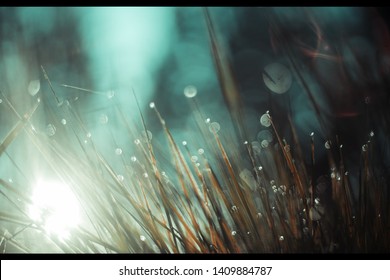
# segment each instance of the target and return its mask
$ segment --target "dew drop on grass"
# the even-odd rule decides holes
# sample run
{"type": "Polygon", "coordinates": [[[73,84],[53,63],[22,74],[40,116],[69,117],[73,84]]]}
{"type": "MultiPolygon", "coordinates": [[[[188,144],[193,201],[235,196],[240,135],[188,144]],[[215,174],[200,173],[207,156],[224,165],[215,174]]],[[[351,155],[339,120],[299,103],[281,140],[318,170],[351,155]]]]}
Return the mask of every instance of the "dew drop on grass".
{"type": "Polygon", "coordinates": [[[28,93],[32,96],[34,96],[39,92],[40,88],[40,80],[34,80],[30,81],[30,82],[28,86],[28,93]]]}
{"type": "Polygon", "coordinates": [[[234,204],[231,208],[233,212],[237,212],[238,211],[238,207],[235,205],[234,204]]]}
{"type": "Polygon", "coordinates": [[[209,119],[208,117],[205,121],[206,124],[209,124],[211,121],[210,117],[209,119]]]}
{"type": "Polygon", "coordinates": [[[303,230],[303,231],[304,234],[308,234],[309,232],[309,228],[308,227],[304,227],[303,230]]]}
{"type": "Polygon", "coordinates": [[[263,80],[268,89],[269,89],[273,92],[278,94],[282,94],[286,92],[291,88],[293,77],[291,71],[284,65],[280,63],[271,63],[264,68],[262,74],[263,80]]]}
{"type": "Polygon", "coordinates": [[[267,140],[268,142],[272,142],[273,141],[273,137],[272,133],[268,130],[261,130],[257,135],[257,137],[258,141],[267,140]]]}
{"type": "Polygon", "coordinates": [[[368,145],[366,144],[365,143],[362,147],[362,151],[365,152],[368,150],[368,145]]]}
{"type": "Polygon", "coordinates": [[[52,136],[54,136],[56,132],[56,127],[52,124],[48,124],[46,128],[46,134],[51,137],[52,136]]]}
{"type": "Polygon", "coordinates": [[[238,233],[235,231],[233,231],[231,232],[232,236],[234,236],[238,233]]]}
{"type": "Polygon", "coordinates": [[[100,125],[101,124],[107,124],[108,122],[108,118],[106,114],[101,114],[99,118],[100,125]]]}
{"type": "Polygon", "coordinates": [[[92,136],[90,132],[89,132],[85,135],[89,138],[91,138],[91,136],[92,136]]]}
{"type": "Polygon", "coordinates": [[[267,140],[263,140],[262,142],[261,140],[261,147],[263,148],[267,148],[269,146],[269,142],[267,140]]]}
{"type": "Polygon", "coordinates": [[[192,98],[196,96],[197,94],[197,88],[195,86],[191,85],[190,85],[184,88],[184,95],[188,98],[192,98]]]}
{"type": "Polygon", "coordinates": [[[375,135],[373,131],[370,132],[370,137],[373,137],[375,135]]]}
{"type": "Polygon", "coordinates": [[[140,239],[143,243],[146,239],[147,238],[143,235],[140,235],[140,239]]]}
{"type": "Polygon", "coordinates": [[[136,162],[137,160],[138,159],[134,156],[131,156],[131,160],[132,162],[136,162]]]}
{"type": "Polygon", "coordinates": [[[267,113],[265,114],[263,114],[260,119],[261,126],[262,125],[266,127],[272,126],[271,125],[271,119],[269,114],[267,113]]]}
{"type": "Polygon", "coordinates": [[[325,148],[329,150],[331,147],[330,141],[326,141],[325,144],[325,148]]]}
{"type": "Polygon", "coordinates": [[[122,149],[120,148],[116,148],[115,152],[117,156],[118,155],[121,155],[122,153],[122,149]]]}
{"type": "Polygon", "coordinates": [[[258,212],[260,213],[257,213],[257,217],[260,218],[262,218],[263,214],[262,216],[262,213],[258,212]]]}
{"type": "Polygon", "coordinates": [[[331,178],[334,179],[336,178],[336,173],[335,172],[331,172],[331,178]]]}
{"type": "Polygon", "coordinates": [[[198,161],[196,164],[197,167],[200,167],[200,163],[198,161]]]}
{"type": "Polygon", "coordinates": [[[198,148],[198,153],[199,155],[203,155],[204,153],[204,149],[200,148],[199,150],[198,148]]]}
{"type": "Polygon", "coordinates": [[[147,175],[149,174],[145,172],[144,174],[143,172],[143,177],[146,178],[150,177],[147,175]]]}
{"type": "Polygon", "coordinates": [[[210,132],[214,133],[218,133],[220,129],[220,124],[217,122],[212,122],[209,127],[210,132]]]}
{"type": "Polygon", "coordinates": [[[258,168],[258,171],[262,171],[263,169],[263,167],[262,166],[258,166],[257,170],[258,168]]]}
{"type": "Polygon", "coordinates": [[[185,146],[187,145],[187,141],[182,141],[182,145],[185,146]]]}
{"type": "Polygon", "coordinates": [[[319,198],[315,198],[315,201],[314,201],[316,205],[320,204],[320,199],[319,198]]]}
{"type": "Polygon", "coordinates": [[[135,139],[134,142],[137,146],[138,145],[141,143],[139,139],[135,139]]]}
{"type": "Polygon", "coordinates": [[[195,163],[196,161],[197,163],[198,157],[197,156],[191,156],[191,161],[195,163]]]}
{"type": "Polygon", "coordinates": [[[66,125],[67,122],[66,119],[62,119],[61,122],[63,125],[66,125]]]}
{"type": "Polygon", "coordinates": [[[155,109],[155,103],[154,102],[150,102],[149,105],[149,107],[153,109],[154,107],[155,109]]]}
{"type": "Polygon", "coordinates": [[[280,236],[279,239],[280,241],[284,241],[284,236],[280,236]]]}
{"type": "Polygon", "coordinates": [[[256,154],[260,154],[261,152],[261,146],[259,142],[257,141],[253,141],[251,144],[253,152],[256,154]]]}
{"type": "Polygon", "coordinates": [[[123,182],[124,180],[124,176],[119,174],[118,176],[117,174],[117,177],[118,181],[123,182]]]}

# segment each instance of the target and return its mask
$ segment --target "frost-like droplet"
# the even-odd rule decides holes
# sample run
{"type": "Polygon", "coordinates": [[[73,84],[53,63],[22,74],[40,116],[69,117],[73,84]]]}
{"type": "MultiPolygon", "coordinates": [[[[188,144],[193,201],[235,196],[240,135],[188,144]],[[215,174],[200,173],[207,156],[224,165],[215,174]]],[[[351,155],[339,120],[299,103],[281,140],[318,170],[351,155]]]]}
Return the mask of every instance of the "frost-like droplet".
{"type": "Polygon", "coordinates": [[[267,113],[265,114],[263,114],[260,119],[261,126],[262,125],[266,127],[272,126],[271,125],[271,118],[269,114],[267,113]]]}
{"type": "Polygon", "coordinates": [[[153,109],[154,107],[155,109],[155,103],[154,102],[150,102],[149,105],[149,107],[153,109]]]}
{"type": "Polygon", "coordinates": [[[40,88],[40,80],[34,80],[30,81],[30,82],[28,86],[28,93],[32,96],[34,96],[39,92],[40,88]]]}
{"type": "Polygon", "coordinates": [[[232,231],[231,233],[234,237],[237,233],[236,231],[232,231]]]}
{"type": "Polygon", "coordinates": [[[112,90],[108,90],[110,91],[107,91],[106,95],[108,99],[112,99],[115,95],[115,92],[112,90]]]}
{"type": "Polygon", "coordinates": [[[326,141],[325,144],[325,148],[329,150],[331,147],[330,141],[326,141]]]}
{"type": "Polygon", "coordinates": [[[56,127],[52,124],[48,124],[46,128],[46,134],[51,137],[52,136],[54,136],[56,132],[56,127]]]}
{"type": "Polygon", "coordinates": [[[184,95],[188,98],[192,98],[196,96],[197,94],[197,88],[195,86],[191,85],[190,85],[184,88],[184,95]]]}
{"type": "Polygon", "coordinates": [[[63,125],[66,125],[67,122],[66,119],[62,119],[61,122],[63,125]]]}
{"type": "Polygon", "coordinates": [[[362,151],[365,152],[368,150],[368,145],[366,144],[365,143],[362,147],[362,151]]]}
{"type": "Polygon", "coordinates": [[[121,155],[122,153],[122,149],[120,148],[116,148],[115,152],[117,156],[118,155],[121,155]]]}
{"type": "Polygon", "coordinates": [[[146,237],[142,235],[140,235],[140,239],[143,243],[146,239],[146,237]]]}
{"type": "Polygon", "coordinates": [[[212,122],[209,127],[210,132],[214,133],[218,133],[220,129],[220,124],[217,122],[212,122]]]}
{"type": "Polygon", "coordinates": [[[284,236],[280,236],[279,239],[280,241],[284,241],[284,236]]]}

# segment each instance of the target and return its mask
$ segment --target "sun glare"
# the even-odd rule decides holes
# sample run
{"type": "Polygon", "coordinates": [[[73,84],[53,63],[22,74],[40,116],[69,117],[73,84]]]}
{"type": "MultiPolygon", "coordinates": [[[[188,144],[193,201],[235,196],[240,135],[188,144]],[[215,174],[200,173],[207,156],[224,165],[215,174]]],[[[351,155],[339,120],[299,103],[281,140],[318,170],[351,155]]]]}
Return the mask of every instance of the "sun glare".
{"type": "Polygon", "coordinates": [[[31,219],[41,224],[48,233],[56,235],[61,239],[65,239],[69,236],[70,230],[78,225],[80,221],[80,214],[79,203],[69,186],[60,182],[50,181],[45,181],[41,180],[36,185],[33,191],[32,198],[32,204],[29,209],[29,215],[31,219]]]}

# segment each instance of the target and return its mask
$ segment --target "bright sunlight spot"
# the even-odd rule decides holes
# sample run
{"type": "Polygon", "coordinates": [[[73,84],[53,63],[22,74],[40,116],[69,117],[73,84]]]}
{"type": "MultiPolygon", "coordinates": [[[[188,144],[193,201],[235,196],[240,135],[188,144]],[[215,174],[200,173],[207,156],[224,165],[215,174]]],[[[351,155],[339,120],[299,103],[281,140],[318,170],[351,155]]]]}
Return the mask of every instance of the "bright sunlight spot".
{"type": "Polygon", "coordinates": [[[78,200],[72,192],[70,187],[60,182],[50,181],[39,181],[35,186],[32,197],[32,205],[30,206],[29,213],[30,218],[41,224],[48,233],[57,235],[60,239],[64,239],[68,238],[70,229],[76,227],[80,221],[80,212],[78,200]]]}

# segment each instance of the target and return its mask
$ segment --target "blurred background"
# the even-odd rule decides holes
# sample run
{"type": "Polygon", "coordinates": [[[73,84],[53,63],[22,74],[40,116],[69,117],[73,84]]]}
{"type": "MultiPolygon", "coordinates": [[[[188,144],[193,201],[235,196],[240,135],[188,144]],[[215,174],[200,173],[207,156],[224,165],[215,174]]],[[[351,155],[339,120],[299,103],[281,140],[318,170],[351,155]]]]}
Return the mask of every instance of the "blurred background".
{"type": "MultiPolygon", "coordinates": [[[[84,142],[91,138],[107,159],[114,158],[120,149],[130,150],[126,129],[119,124],[112,104],[119,105],[128,118],[140,122],[134,95],[136,95],[148,127],[158,145],[164,147],[162,127],[148,103],[154,102],[177,141],[190,140],[199,148],[202,139],[193,129],[192,108],[183,92],[188,85],[196,86],[196,101],[204,116],[218,123],[228,138],[235,139],[233,124],[224,100],[216,71],[203,9],[199,7],[93,7],[0,8],[0,138],[2,142],[21,117],[31,110],[38,99],[45,105],[40,106],[31,118],[36,132],[51,137],[67,148],[73,140],[66,137],[70,129],[66,113],[61,106],[69,103],[83,117],[85,130],[84,142]],[[13,109],[6,105],[11,102],[13,109]]],[[[291,141],[291,134],[287,120],[290,115],[299,135],[303,150],[310,150],[311,132],[315,135],[317,178],[329,171],[324,144],[342,145],[347,165],[357,184],[361,147],[374,135],[380,151],[381,174],[388,179],[389,168],[388,123],[390,56],[390,39],[387,8],[332,7],[292,8],[221,7],[208,9],[220,44],[229,63],[244,107],[243,119],[248,133],[248,141],[260,141],[269,134],[260,123],[260,117],[268,110],[282,136],[291,141]]],[[[17,137],[10,145],[0,151],[0,179],[28,193],[33,191],[33,182],[52,176],[37,150],[32,149],[27,137],[17,137]]],[[[13,209],[3,196],[0,208],[13,209]]]]}

